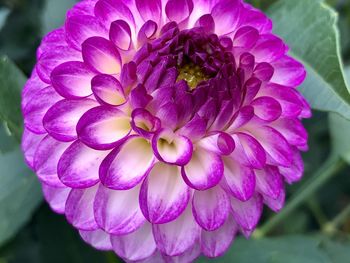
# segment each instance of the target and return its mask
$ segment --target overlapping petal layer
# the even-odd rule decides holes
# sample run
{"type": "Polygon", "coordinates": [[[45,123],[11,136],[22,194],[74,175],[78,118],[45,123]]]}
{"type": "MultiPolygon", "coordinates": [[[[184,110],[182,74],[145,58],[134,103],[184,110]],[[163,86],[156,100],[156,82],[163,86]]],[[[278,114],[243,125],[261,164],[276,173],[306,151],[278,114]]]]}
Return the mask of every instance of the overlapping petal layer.
{"type": "Polygon", "coordinates": [[[291,183],[299,180],[304,172],[300,151],[307,149],[307,134],[300,120],[311,116],[310,108],[296,88],[305,78],[305,68],[287,54],[288,48],[281,39],[271,33],[273,23],[263,13],[240,0],[148,0],[83,0],[68,11],[65,26],[50,33],[42,41],[37,53],[37,64],[23,91],[22,107],[25,120],[25,131],[23,137],[23,149],[28,165],[35,171],[43,185],[44,196],[54,211],[64,214],[69,222],[78,229],[82,239],[97,249],[113,251],[128,262],[191,262],[201,254],[210,257],[220,256],[228,249],[237,232],[249,235],[258,223],[265,204],[275,211],[282,209],[285,196],[284,182],[291,183]]]}

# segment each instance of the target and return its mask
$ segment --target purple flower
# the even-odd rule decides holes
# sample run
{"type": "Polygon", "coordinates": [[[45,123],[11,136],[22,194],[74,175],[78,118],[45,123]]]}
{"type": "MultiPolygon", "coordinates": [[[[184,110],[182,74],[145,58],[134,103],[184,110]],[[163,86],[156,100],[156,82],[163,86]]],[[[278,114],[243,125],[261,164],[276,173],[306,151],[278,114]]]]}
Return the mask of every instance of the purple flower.
{"type": "Polygon", "coordinates": [[[303,163],[299,152],[307,149],[307,134],[300,120],[312,116],[308,104],[296,89],[305,79],[305,68],[287,54],[288,48],[281,39],[271,33],[272,23],[263,13],[240,0],[133,0],[85,0],[77,4],[68,12],[65,26],[50,33],[44,38],[37,52],[37,64],[23,91],[22,105],[25,125],[22,145],[28,165],[34,170],[42,183],[45,198],[55,212],[64,214],[86,242],[101,250],[112,250],[127,261],[172,262],[189,262],[203,254],[208,257],[217,257],[227,250],[238,231],[249,237],[257,225],[265,204],[275,211],[279,211],[283,206],[285,194],[283,182],[292,183],[302,178],[303,163]]]}

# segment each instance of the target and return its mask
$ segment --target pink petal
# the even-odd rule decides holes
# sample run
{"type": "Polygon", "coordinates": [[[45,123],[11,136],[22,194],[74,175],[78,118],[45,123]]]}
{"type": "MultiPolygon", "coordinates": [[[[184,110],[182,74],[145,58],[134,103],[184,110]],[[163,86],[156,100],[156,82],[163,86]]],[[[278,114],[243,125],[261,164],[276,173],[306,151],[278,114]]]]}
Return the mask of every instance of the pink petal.
{"type": "Polygon", "coordinates": [[[41,141],[45,136],[45,134],[38,135],[38,134],[33,133],[27,129],[25,127],[24,130],[22,137],[22,141],[21,146],[22,150],[24,153],[25,160],[28,166],[34,169],[34,158],[35,152],[38,146],[41,141]]]}
{"type": "Polygon", "coordinates": [[[304,170],[304,163],[301,156],[300,151],[294,148],[293,149],[293,162],[291,167],[279,167],[279,170],[280,172],[288,183],[290,184],[298,181],[302,178],[304,170]]]}
{"type": "Polygon", "coordinates": [[[285,56],[276,61],[271,65],[274,67],[275,71],[273,76],[271,80],[271,82],[273,82],[281,85],[293,87],[299,86],[304,80],[306,76],[306,72],[304,66],[300,63],[294,59],[288,56],[285,56]]]}
{"type": "Polygon", "coordinates": [[[146,221],[140,209],[138,199],[140,188],[140,186],[136,186],[129,190],[113,190],[106,188],[101,184],[96,196],[94,204],[94,210],[96,222],[102,229],[108,233],[116,235],[121,235],[130,233],[138,229],[146,221]]]}
{"type": "Polygon", "coordinates": [[[102,161],[107,155],[110,151],[97,151],[86,146],[80,141],[78,140],[73,143],[68,148],[62,155],[59,161],[57,170],[59,178],[64,184],[73,188],[85,188],[90,187],[94,185],[99,182],[99,167],[102,161]]]}
{"type": "Polygon", "coordinates": [[[119,74],[121,70],[121,58],[119,52],[112,42],[104,38],[100,37],[91,37],[86,40],[82,45],[82,52],[83,58],[85,63],[91,67],[104,74],[119,74]]]}
{"type": "Polygon", "coordinates": [[[195,191],[194,193],[192,202],[193,206],[193,214],[198,224],[204,229],[208,231],[213,231],[217,229],[223,225],[229,214],[230,208],[230,201],[228,196],[220,186],[217,186],[210,189],[203,191],[195,191]]]}
{"type": "Polygon", "coordinates": [[[188,19],[192,12],[194,7],[192,0],[168,0],[165,7],[165,12],[169,20],[177,22],[179,24],[187,19],[188,19]]]}
{"type": "Polygon", "coordinates": [[[92,90],[96,98],[101,102],[109,105],[118,106],[124,104],[126,101],[126,96],[125,98],[124,90],[119,81],[115,78],[113,76],[104,74],[105,75],[98,75],[93,78],[91,82],[92,88],[92,90]]]}
{"type": "Polygon", "coordinates": [[[78,121],[83,114],[88,110],[94,107],[98,106],[98,104],[95,100],[87,99],[83,99],[81,100],[62,100],[54,104],[46,113],[43,119],[43,124],[48,133],[53,137],[58,140],[63,141],[72,141],[77,138],[76,127],[78,121]]]}
{"type": "Polygon", "coordinates": [[[295,118],[291,119],[292,118],[281,118],[272,123],[272,127],[282,134],[284,138],[288,141],[288,143],[294,146],[303,146],[307,144],[308,135],[307,132],[302,123],[299,119],[295,118]]]}
{"type": "Polygon", "coordinates": [[[256,187],[257,191],[261,193],[274,199],[276,199],[280,194],[281,190],[283,186],[283,180],[282,176],[279,172],[277,167],[267,165],[264,169],[260,170],[255,170],[256,180],[256,187]]]}
{"type": "Polygon", "coordinates": [[[138,10],[141,16],[144,21],[152,20],[158,23],[160,22],[162,10],[162,4],[161,0],[136,0],[135,2],[138,10]]]}
{"type": "Polygon", "coordinates": [[[147,140],[141,137],[130,137],[127,141],[119,146],[107,156],[107,157],[102,163],[100,170],[100,177],[101,181],[106,187],[117,190],[125,190],[133,188],[136,185],[146,176],[147,176],[154,163],[154,158],[151,146],[147,140]]]}
{"type": "Polygon", "coordinates": [[[117,146],[130,132],[130,119],[123,112],[116,108],[105,106],[99,106],[88,111],[81,117],[78,123],[77,128],[77,132],[80,140],[87,145],[92,148],[99,150],[111,149],[117,146]]]}
{"type": "Polygon", "coordinates": [[[283,208],[285,200],[285,192],[284,188],[282,188],[278,197],[275,199],[268,196],[264,195],[263,196],[264,203],[268,206],[269,206],[269,208],[275,212],[278,212],[283,208]]]}
{"type": "MultiPolygon", "coordinates": [[[[194,245],[181,254],[177,256],[172,256],[162,255],[166,262],[169,263],[176,263],[191,262],[195,261],[196,258],[198,258],[201,252],[200,246],[198,240],[194,245]]],[[[160,261],[163,263],[165,261],[160,261]]]]}
{"type": "Polygon", "coordinates": [[[140,195],[140,204],[142,212],[149,222],[156,224],[163,224],[172,221],[181,215],[187,206],[190,196],[190,190],[183,180],[180,173],[180,168],[161,163],[157,163],[153,168],[148,176],[142,184],[140,195]]]}
{"type": "Polygon", "coordinates": [[[251,106],[253,106],[255,115],[261,119],[270,122],[276,120],[280,117],[282,113],[282,109],[280,103],[279,105],[278,101],[271,97],[259,97],[252,101],[251,106]]]}
{"type": "Polygon", "coordinates": [[[100,229],[99,229],[91,231],[87,231],[79,230],[79,233],[83,240],[89,244],[93,247],[99,250],[102,250],[107,251],[112,250],[111,238],[109,234],[100,229]]]}
{"type": "Polygon", "coordinates": [[[156,249],[156,245],[153,237],[152,230],[152,225],[146,221],[140,228],[133,232],[125,235],[112,235],[111,238],[113,249],[117,254],[119,256],[126,260],[137,261],[143,260],[149,257],[154,253],[156,249]]]}
{"type": "Polygon", "coordinates": [[[208,189],[218,184],[221,179],[223,175],[223,163],[219,155],[199,147],[193,152],[191,161],[187,165],[182,168],[182,175],[186,183],[191,187],[198,190],[203,190],[208,189]]]}
{"type": "Polygon", "coordinates": [[[248,27],[242,27],[236,32],[234,37],[233,40],[233,44],[235,48],[240,47],[245,49],[248,50],[254,46],[257,41],[259,37],[259,33],[255,28],[247,26],[248,27]]]}
{"type": "Polygon", "coordinates": [[[131,47],[132,43],[131,34],[131,30],[129,24],[123,20],[115,20],[111,25],[109,33],[109,38],[119,49],[124,50],[129,50],[131,47]]]}
{"type": "Polygon", "coordinates": [[[286,52],[287,48],[283,41],[277,37],[271,34],[267,34],[265,35],[261,35],[256,45],[252,50],[251,53],[254,55],[257,62],[272,62],[276,61],[282,57],[286,52]]]}
{"type": "Polygon", "coordinates": [[[239,24],[241,14],[241,1],[239,0],[222,0],[217,2],[215,6],[212,8],[211,13],[216,25],[215,30],[216,34],[220,35],[224,34],[228,34],[236,30],[238,24],[239,24]]]}
{"type": "Polygon", "coordinates": [[[201,250],[204,255],[210,258],[218,257],[224,254],[230,246],[235,237],[237,230],[237,226],[231,215],[226,220],[225,224],[218,229],[214,231],[207,231],[203,230],[201,234],[201,250]]]}
{"type": "Polygon", "coordinates": [[[97,230],[98,226],[95,220],[94,216],[94,212],[93,205],[97,190],[99,185],[98,184],[92,187],[83,189],[72,189],[69,195],[66,203],[65,212],[68,222],[72,224],[76,229],[88,231],[97,230]]]}
{"type": "Polygon", "coordinates": [[[200,229],[193,217],[190,206],[182,213],[182,215],[175,220],[165,224],[153,224],[153,231],[154,237],[158,248],[161,252],[169,256],[176,256],[181,254],[194,245],[200,234],[200,229]]]}
{"type": "Polygon", "coordinates": [[[42,188],[44,196],[45,199],[50,206],[53,211],[60,214],[64,214],[66,205],[66,201],[71,190],[71,188],[65,187],[54,187],[44,184],[42,184],[42,188]]]}

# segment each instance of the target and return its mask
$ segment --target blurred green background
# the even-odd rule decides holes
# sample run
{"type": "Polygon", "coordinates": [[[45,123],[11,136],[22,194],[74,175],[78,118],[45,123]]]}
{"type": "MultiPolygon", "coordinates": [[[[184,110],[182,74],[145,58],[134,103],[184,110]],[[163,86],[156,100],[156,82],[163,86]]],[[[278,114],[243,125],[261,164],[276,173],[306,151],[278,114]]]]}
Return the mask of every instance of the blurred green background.
{"type": "MultiPolygon", "coordinates": [[[[15,139],[7,134],[8,126],[0,126],[0,263],[34,263],[123,262],[111,252],[99,252],[84,244],[75,230],[67,224],[63,216],[54,214],[42,201],[40,188],[36,180],[24,166],[20,151],[16,147],[15,139]]],[[[320,188],[290,213],[271,228],[263,239],[257,232],[252,240],[238,238],[230,251],[225,257],[215,260],[215,262],[267,262],[281,263],[296,262],[334,262],[345,263],[350,262],[350,212],[348,206],[350,202],[350,169],[342,164],[341,169],[320,188]]],[[[43,35],[62,24],[67,10],[74,4],[75,0],[0,0],[0,55],[6,55],[23,71],[24,75],[19,72],[14,77],[16,83],[24,83],[25,78],[29,76],[35,62],[35,52],[43,35]]],[[[305,122],[310,135],[310,150],[304,157],[306,170],[304,179],[298,184],[288,187],[288,199],[305,188],[312,173],[321,168],[331,151],[331,139],[327,114],[315,111],[312,119],[305,122]]],[[[350,0],[331,0],[327,2],[339,12],[339,29],[341,36],[341,51],[345,65],[350,64],[350,0]]],[[[250,0],[253,5],[266,10],[275,0],[250,0]]],[[[261,225],[273,216],[266,208],[261,225]]],[[[344,136],[350,141],[350,132],[344,136]]],[[[205,259],[200,259],[199,262],[210,262],[205,259]]]]}

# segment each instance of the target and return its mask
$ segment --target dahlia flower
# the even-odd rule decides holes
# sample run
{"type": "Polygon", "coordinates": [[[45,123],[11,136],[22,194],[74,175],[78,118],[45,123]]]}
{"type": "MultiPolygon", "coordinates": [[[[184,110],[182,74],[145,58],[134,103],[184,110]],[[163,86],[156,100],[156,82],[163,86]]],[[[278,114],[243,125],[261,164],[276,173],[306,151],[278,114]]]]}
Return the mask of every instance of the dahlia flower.
{"type": "Polygon", "coordinates": [[[42,184],[45,198],[55,212],[65,214],[67,219],[79,232],[83,240],[100,250],[112,250],[125,261],[174,262],[190,262],[201,254],[208,257],[218,257],[227,250],[238,231],[248,237],[256,227],[262,213],[264,204],[274,211],[281,210],[285,199],[284,182],[292,183],[302,178],[303,164],[300,152],[307,149],[307,134],[300,120],[311,116],[309,105],[296,89],[305,79],[305,67],[288,55],[288,47],[281,39],[271,33],[273,23],[262,12],[239,0],[85,0],[76,4],[67,14],[65,25],[45,36],[37,52],[37,64],[23,91],[22,105],[25,127],[22,146],[28,165],[34,170],[42,184]]]}

